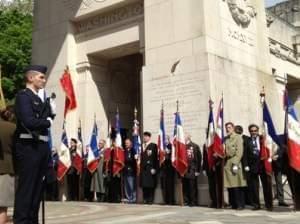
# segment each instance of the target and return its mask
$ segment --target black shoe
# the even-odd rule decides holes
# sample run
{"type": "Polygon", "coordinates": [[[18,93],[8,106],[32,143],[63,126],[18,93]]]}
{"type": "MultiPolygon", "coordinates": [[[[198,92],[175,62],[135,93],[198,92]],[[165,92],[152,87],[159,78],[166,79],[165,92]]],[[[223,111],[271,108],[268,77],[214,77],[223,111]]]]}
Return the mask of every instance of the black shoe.
{"type": "Polygon", "coordinates": [[[267,211],[273,211],[273,207],[268,207],[270,208],[266,208],[267,211]]]}
{"type": "Polygon", "coordinates": [[[286,202],[282,201],[284,202],[280,202],[279,201],[278,206],[286,207],[290,207],[289,206],[286,202]]]}
{"type": "Polygon", "coordinates": [[[244,207],[237,207],[236,210],[244,210],[244,207]]]}
{"type": "Polygon", "coordinates": [[[259,207],[261,206],[254,206],[252,209],[253,211],[262,209],[259,207]]]}

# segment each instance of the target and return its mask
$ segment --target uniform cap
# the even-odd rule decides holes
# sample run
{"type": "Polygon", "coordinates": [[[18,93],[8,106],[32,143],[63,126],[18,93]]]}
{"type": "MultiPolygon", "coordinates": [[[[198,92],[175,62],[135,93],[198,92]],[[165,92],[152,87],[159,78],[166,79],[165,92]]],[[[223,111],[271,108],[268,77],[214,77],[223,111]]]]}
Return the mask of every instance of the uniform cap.
{"type": "Polygon", "coordinates": [[[40,72],[41,73],[46,74],[47,70],[47,67],[43,65],[29,65],[24,71],[24,73],[26,73],[30,71],[40,72]]]}
{"type": "Polygon", "coordinates": [[[142,134],[145,136],[151,137],[151,133],[147,131],[146,131],[142,134]]]}

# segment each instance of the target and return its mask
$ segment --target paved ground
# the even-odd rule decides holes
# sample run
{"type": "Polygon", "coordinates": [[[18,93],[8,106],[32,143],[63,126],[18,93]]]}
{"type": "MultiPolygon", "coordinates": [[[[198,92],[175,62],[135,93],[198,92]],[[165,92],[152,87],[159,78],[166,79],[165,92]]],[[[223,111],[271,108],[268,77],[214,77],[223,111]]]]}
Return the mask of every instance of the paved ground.
{"type": "Polygon", "coordinates": [[[124,224],[128,223],[133,224],[137,223],[142,224],[169,224],[173,223],[180,224],[224,224],[228,223],[233,224],[240,224],[244,223],[251,224],[260,224],[264,223],[273,224],[282,223],[295,224],[299,224],[300,216],[300,212],[293,212],[291,208],[282,208],[276,207],[273,212],[268,212],[264,210],[256,211],[251,211],[249,208],[242,211],[237,211],[229,209],[221,210],[211,209],[203,207],[188,207],[172,206],[150,205],[132,205],[118,204],[96,203],[74,202],[46,202],[46,223],[51,224],[124,224]]]}

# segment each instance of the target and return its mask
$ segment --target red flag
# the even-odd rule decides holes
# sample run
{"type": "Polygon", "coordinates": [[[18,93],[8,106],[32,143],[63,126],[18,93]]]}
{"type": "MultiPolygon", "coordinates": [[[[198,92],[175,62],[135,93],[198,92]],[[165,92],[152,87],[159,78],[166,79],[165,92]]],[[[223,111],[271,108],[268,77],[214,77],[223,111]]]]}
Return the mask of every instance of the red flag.
{"type": "Polygon", "coordinates": [[[71,76],[68,69],[66,69],[60,80],[61,85],[66,95],[65,106],[64,113],[64,117],[66,117],[67,112],[76,108],[77,106],[75,94],[72,82],[71,76]]]}
{"type": "Polygon", "coordinates": [[[76,154],[73,160],[73,164],[76,169],[80,174],[82,173],[83,163],[83,157],[82,159],[83,151],[82,137],[81,130],[81,124],[80,122],[78,129],[78,141],[76,150],[76,154]]]}
{"type": "Polygon", "coordinates": [[[270,156],[271,158],[270,151],[267,147],[266,141],[267,141],[265,137],[262,137],[261,140],[260,147],[261,145],[260,154],[260,158],[263,162],[265,170],[268,175],[272,175],[272,160],[270,163],[270,156]]]}
{"type": "Polygon", "coordinates": [[[125,161],[125,154],[123,149],[119,147],[115,147],[113,150],[114,155],[113,156],[114,160],[113,158],[113,176],[117,175],[123,168],[125,164],[124,165],[125,161]]]}

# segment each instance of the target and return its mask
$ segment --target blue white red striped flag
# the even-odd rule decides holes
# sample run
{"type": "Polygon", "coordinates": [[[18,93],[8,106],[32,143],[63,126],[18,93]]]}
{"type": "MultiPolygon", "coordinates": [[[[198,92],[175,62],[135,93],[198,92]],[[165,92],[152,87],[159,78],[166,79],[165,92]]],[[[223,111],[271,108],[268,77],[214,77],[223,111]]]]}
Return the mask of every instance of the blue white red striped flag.
{"type": "Polygon", "coordinates": [[[287,153],[288,151],[289,162],[290,166],[297,171],[300,172],[300,123],[297,117],[296,112],[293,105],[286,92],[286,101],[287,105],[286,109],[287,117],[286,122],[287,132],[288,142],[287,140],[288,145],[287,146],[288,148],[287,153]]]}
{"type": "Polygon", "coordinates": [[[185,138],[180,116],[178,110],[175,114],[175,123],[173,140],[173,144],[172,157],[171,155],[172,160],[172,164],[173,166],[182,177],[186,172],[188,167],[187,160],[187,154],[185,142],[185,138]]]}
{"type": "Polygon", "coordinates": [[[158,141],[159,159],[159,163],[160,165],[164,162],[165,158],[166,148],[167,150],[166,135],[165,131],[164,116],[164,111],[162,107],[160,115],[160,125],[158,137],[158,141]]]}
{"type": "Polygon", "coordinates": [[[59,181],[62,180],[71,165],[71,159],[70,152],[68,146],[68,140],[65,128],[65,121],[63,125],[63,130],[61,140],[61,145],[57,152],[58,154],[58,165],[57,174],[57,178],[59,181]]]}
{"type": "Polygon", "coordinates": [[[92,173],[97,169],[99,162],[99,156],[100,156],[97,144],[98,128],[95,120],[94,123],[91,136],[90,143],[88,148],[87,165],[88,170],[92,173]]]}

